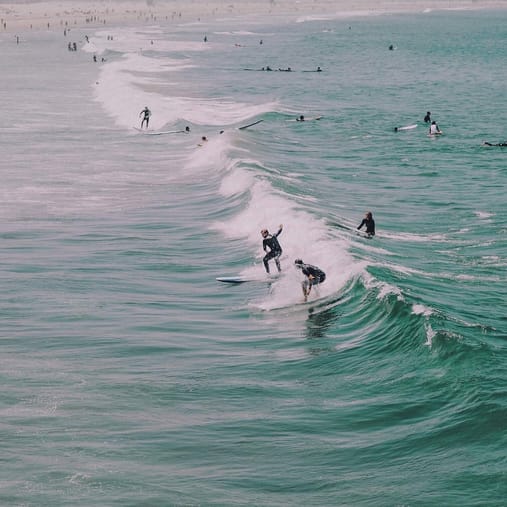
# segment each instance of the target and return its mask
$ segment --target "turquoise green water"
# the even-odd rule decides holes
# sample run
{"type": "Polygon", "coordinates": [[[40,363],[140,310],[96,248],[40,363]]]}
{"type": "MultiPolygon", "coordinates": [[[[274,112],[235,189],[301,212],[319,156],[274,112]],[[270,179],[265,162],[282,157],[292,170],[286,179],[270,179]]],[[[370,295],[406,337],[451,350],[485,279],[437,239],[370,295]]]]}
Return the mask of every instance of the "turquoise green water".
{"type": "Polygon", "coordinates": [[[209,25],[110,27],[94,34],[71,33],[81,50],[69,53],[62,34],[26,33],[18,46],[5,34],[0,38],[4,119],[0,132],[2,156],[1,357],[1,505],[505,505],[506,398],[505,391],[506,202],[504,196],[507,148],[481,146],[483,141],[506,141],[505,12],[474,11],[305,21],[225,20],[209,25]],[[282,223],[282,276],[267,282],[262,268],[261,228],[275,230],[282,223]],[[328,279],[303,305],[295,257],[323,268],[328,279]],[[191,127],[191,134],[143,135],[133,129],[145,104],[152,110],[151,133],[191,127]],[[370,241],[354,234],[365,211],[373,210],[378,234],[370,241]],[[445,135],[430,139],[422,119],[429,109],[445,135]],[[233,286],[218,283],[214,277],[240,274],[260,281],[233,286]],[[394,127],[418,123],[417,129],[394,133],[394,127]],[[291,67],[293,72],[255,71],[267,65],[274,69],[291,67]],[[300,114],[321,120],[295,123],[300,114]],[[261,123],[244,131],[236,128],[261,119],[261,123]]]}

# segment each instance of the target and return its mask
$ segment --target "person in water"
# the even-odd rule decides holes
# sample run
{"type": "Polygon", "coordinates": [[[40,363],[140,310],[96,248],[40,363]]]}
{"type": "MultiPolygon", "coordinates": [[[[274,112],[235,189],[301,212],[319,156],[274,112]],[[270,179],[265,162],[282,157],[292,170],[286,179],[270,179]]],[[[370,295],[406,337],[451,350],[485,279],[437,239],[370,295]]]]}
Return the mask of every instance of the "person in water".
{"type": "Polygon", "coordinates": [[[363,226],[367,226],[365,231],[368,236],[373,237],[375,234],[375,222],[373,218],[372,213],[368,211],[360,224],[357,228],[357,230],[360,230],[363,226]]]}
{"type": "Polygon", "coordinates": [[[296,120],[297,121],[301,121],[299,122],[305,121],[305,119],[304,115],[300,115],[296,120]]]}
{"type": "Polygon", "coordinates": [[[506,147],[507,147],[507,141],[502,143],[495,143],[497,144],[490,143],[484,140],[483,145],[488,146],[506,147]]]}
{"type": "Polygon", "coordinates": [[[441,131],[438,126],[436,122],[437,121],[432,121],[429,131],[430,136],[431,135],[434,135],[441,134],[441,131]]]}
{"type": "Polygon", "coordinates": [[[279,243],[277,238],[282,231],[284,225],[280,225],[278,230],[276,234],[271,235],[267,229],[262,229],[261,234],[263,238],[263,250],[267,252],[263,259],[264,266],[267,273],[270,274],[269,260],[274,259],[279,273],[281,268],[279,259],[282,253],[282,249],[279,243]]]}
{"type": "Polygon", "coordinates": [[[426,116],[424,118],[424,122],[426,123],[430,123],[431,121],[431,112],[429,111],[427,111],[426,116]]]}
{"type": "Polygon", "coordinates": [[[146,128],[148,128],[149,123],[149,119],[151,115],[151,112],[147,106],[140,112],[139,116],[141,117],[143,115],[142,121],[141,124],[141,130],[143,127],[144,123],[146,123],[146,128]]]}
{"type": "Polygon", "coordinates": [[[309,264],[305,264],[301,259],[296,259],[294,262],[297,269],[301,269],[306,278],[302,283],[302,287],[305,303],[309,295],[312,287],[319,284],[324,282],[326,278],[325,273],[319,268],[315,266],[309,264]]]}

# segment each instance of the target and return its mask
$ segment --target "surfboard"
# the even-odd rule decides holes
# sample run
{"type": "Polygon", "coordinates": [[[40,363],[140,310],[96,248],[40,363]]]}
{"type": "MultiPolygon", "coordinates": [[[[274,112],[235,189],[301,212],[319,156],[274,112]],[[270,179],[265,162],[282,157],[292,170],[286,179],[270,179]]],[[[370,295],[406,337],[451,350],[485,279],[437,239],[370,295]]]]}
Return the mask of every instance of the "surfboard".
{"type": "Polygon", "coordinates": [[[152,131],[148,131],[133,127],[135,130],[143,134],[144,135],[156,135],[154,136],[168,134],[182,133],[186,132],[185,130],[169,131],[160,131],[156,132],[152,131]]]}
{"type": "Polygon", "coordinates": [[[220,282],[234,284],[238,284],[248,282],[253,280],[239,276],[233,276],[231,277],[217,277],[216,280],[220,282]]]}
{"type": "Polygon", "coordinates": [[[242,276],[240,275],[224,277],[216,277],[216,280],[223,283],[235,284],[239,284],[249,282],[266,283],[270,283],[276,281],[280,274],[268,275],[264,277],[255,278],[242,276]]]}
{"type": "Polygon", "coordinates": [[[419,124],[413,124],[411,125],[410,125],[402,127],[395,127],[395,131],[403,131],[415,129],[418,125],[419,124]]]}
{"type": "Polygon", "coordinates": [[[263,122],[263,119],[261,119],[252,123],[238,128],[238,130],[242,130],[251,127],[260,123],[263,122]]]}
{"type": "Polygon", "coordinates": [[[301,123],[313,121],[317,121],[323,118],[323,116],[319,116],[315,117],[305,117],[304,120],[298,119],[300,118],[294,119],[289,119],[285,121],[292,122],[296,122],[301,123]]]}
{"type": "Polygon", "coordinates": [[[360,230],[356,230],[356,235],[367,239],[372,239],[374,236],[365,232],[360,230]]]}

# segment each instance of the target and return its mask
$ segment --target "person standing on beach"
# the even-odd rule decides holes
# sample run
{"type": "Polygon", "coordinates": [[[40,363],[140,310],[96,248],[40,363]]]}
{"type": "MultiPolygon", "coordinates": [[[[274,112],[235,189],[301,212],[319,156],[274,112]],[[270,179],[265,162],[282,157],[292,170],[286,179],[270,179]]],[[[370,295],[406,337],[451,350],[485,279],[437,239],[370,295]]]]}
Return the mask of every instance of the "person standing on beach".
{"type": "Polygon", "coordinates": [[[139,116],[143,115],[143,118],[141,124],[141,129],[142,129],[145,122],[146,122],[146,128],[148,128],[149,123],[149,119],[151,115],[151,112],[147,106],[145,106],[145,108],[140,112],[139,116]]]}

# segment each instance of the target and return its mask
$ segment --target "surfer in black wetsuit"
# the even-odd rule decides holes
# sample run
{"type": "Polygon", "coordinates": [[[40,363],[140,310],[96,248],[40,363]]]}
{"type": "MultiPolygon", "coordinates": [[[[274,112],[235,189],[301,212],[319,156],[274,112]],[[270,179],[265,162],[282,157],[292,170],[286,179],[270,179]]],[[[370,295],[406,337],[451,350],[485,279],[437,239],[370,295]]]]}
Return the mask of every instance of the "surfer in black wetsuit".
{"type": "Polygon", "coordinates": [[[506,147],[507,147],[507,141],[502,143],[495,143],[497,144],[490,143],[484,140],[483,145],[488,146],[506,147]]]}
{"type": "Polygon", "coordinates": [[[144,115],[141,124],[141,129],[142,129],[145,122],[146,122],[146,128],[148,128],[149,123],[149,119],[151,115],[151,112],[147,106],[140,112],[139,116],[144,115]]]}
{"type": "Polygon", "coordinates": [[[302,284],[302,288],[305,302],[306,302],[311,290],[312,286],[317,285],[324,282],[326,278],[325,273],[319,268],[315,266],[309,264],[305,264],[301,259],[297,259],[294,261],[296,268],[301,269],[303,273],[306,277],[302,284]]]}
{"type": "Polygon", "coordinates": [[[424,118],[424,122],[427,123],[431,123],[431,112],[429,111],[427,111],[426,116],[424,118]]]}
{"type": "Polygon", "coordinates": [[[279,229],[276,234],[271,235],[267,229],[263,229],[261,232],[263,239],[263,250],[267,252],[263,259],[264,266],[267,273],[270,274],[269,264],[269,260],[274,259],[279,273],[281,268],[279,259],[282,253],[282,249],[277,239],[283,229],[283,225],[279,225],[279,229]]]}
{"type": "Polygon", "coordinates": [[[365,231],[368,236],[373,237],[375,234],[375,222],[370,211],[368,211],[365,216],[361,223],[357,228],[357,230],[359,230],[364,226],[366,226],[366,231],[365,231]]]}

